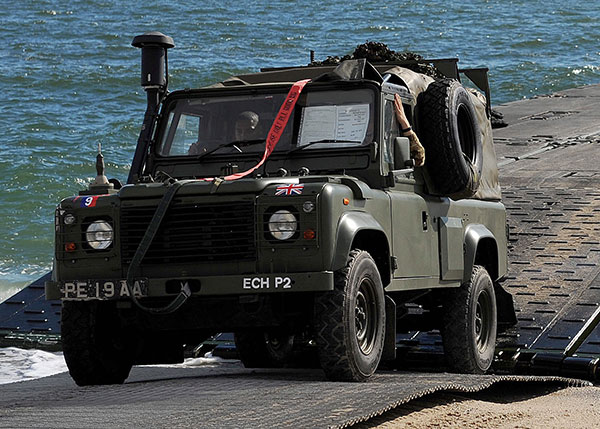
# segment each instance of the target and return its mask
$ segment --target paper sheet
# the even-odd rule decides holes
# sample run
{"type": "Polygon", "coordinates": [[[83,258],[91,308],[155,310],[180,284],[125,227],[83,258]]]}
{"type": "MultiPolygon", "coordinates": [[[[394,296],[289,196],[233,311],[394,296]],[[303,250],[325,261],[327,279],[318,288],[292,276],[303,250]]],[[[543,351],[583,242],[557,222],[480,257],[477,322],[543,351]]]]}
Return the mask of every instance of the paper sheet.
{"type": "Polygon", "coordinates": [[[352,142],[358,141],[362,143],[366,135],[369,119],[369,104],[356,104],[352,105],[332,106],[308,106],[303,109],[299,134],[298,146],[303,146],[315,141],[326,140],[334,140],[352,142]]]}

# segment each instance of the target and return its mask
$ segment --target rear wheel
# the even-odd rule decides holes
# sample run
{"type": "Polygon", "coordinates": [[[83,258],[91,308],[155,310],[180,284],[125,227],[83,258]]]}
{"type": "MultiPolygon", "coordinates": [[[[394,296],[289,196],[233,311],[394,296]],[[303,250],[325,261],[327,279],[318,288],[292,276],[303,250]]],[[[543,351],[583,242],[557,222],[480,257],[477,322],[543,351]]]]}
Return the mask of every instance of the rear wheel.
{"type": "Polygon", "coordinates": [[[474,266],[470,280],[456,289],[449,291],[449,296],[443,307],[443,342],[445,355],[448,366],[453,370],[460,373],[483,374],[490,368],[494,355],[497,330],[497,312],[495,294],[492,281],[486,269],[481,266],[474,266]]]}
{"type": "Polygon", "coordinates": [[[317,334],[316,340],[318,348],[320,363],[328,379],[338,381],[364,381],[374,373],[380,361],[383,349],[385,324],[385,308],[382,282],[376,264],[367,251],[354,250],[350,254],[347,266],[335,274],[335,286],[333,291],[322,294],[315,299],[315,323],[317,334]]]}
{"type": "Polygon", "coordinates": [[[112,303],[64,301],[62,307],[61,331],[63,352],[71,376],[78,386],[105,384],[120,384],[124,382],[132,368],[135,343],[119,323],[115,308],[112,303]]]}

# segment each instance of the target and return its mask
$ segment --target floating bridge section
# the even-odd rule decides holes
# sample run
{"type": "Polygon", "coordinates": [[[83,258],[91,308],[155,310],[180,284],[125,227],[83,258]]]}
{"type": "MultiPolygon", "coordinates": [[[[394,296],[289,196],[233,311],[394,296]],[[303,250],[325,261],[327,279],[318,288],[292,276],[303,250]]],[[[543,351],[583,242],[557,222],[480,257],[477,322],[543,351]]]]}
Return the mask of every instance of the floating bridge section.
{"type": "Polygon", "coordinates": [[[60,300],[46,301],[44,282],[50,279],[51,274],[47,273],[37,280],[13,296],[0,303],[0,346],[14,346],[52,350],[60,350],[60,324],[61,304],[60,300]]]}
{"type": "Polygon", "coordinates": [[[508,359],[509,351],[516,351],[520,356],[515,355],[518,365],[529,364],[535,373],[567,373],[585,378],[599,377],[597,364],[600,351],[600,211],[600,86],[589,86],[565,91],[548,96],[513,103],[500,107],[509,126],[494,132],[500,168],[501,181],[510,230],[509,256],[510,264],[509,276],[502,285],[513,295],[517,309],[518,326],[500,337],[498,347],[506,351],[504,357],[508,359]]]}

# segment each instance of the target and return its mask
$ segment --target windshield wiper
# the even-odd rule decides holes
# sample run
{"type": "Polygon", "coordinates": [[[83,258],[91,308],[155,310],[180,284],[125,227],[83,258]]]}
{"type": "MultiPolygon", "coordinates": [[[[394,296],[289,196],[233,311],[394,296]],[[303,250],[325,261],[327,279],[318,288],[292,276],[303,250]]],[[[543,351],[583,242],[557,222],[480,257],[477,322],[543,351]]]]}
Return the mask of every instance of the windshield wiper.
{"type": "Polygon", "coordinates": [[[359,144],[363,143],[360,141],[340,140],[332,139],[322,139],[324,140],[312,141],[302,146],[297,146],[299,147],[294,148],[287,152],[287,155],[300,151],[301,151],[313,145],[320,143],[348,143],[359,144]]]}
{"type": "Polygon", "coordinates": [[[197,155],[198,160],[204,157],[209,155],[218,150],[227,147],[234,147],[240,151],[238,146],[244,147],[242,146],[249,146],[266,142],[266,139],[254,139],[252,140],[239,140],[226,143],[220,145],[208,151],[201,154],[197,155]]]}

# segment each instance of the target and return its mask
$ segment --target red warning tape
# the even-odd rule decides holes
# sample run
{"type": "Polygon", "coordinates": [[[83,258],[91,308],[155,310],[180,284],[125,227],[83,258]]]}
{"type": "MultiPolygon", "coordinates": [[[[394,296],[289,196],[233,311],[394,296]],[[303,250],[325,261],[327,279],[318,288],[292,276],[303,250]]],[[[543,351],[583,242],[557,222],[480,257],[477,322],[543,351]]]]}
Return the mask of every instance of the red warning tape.
{"type": "MultiPolygon", "coordinates": [[[[266,140],[265,151],[262,158],[257,165],[243,172],[232,174],[221,179],[224,180],[235,180],[246,176],[253,172],[257,169],[261,167],[273,151],[281,137],[289,119],[293,111],[298,98],[304,87],[311,79],[305,79],[294,83],[279,111],[270,129],[266,140]]],[[[215,177],[211,178],[204,178],[198,180],[207,181],[212,181],[218,179],[215,177]]]]}

